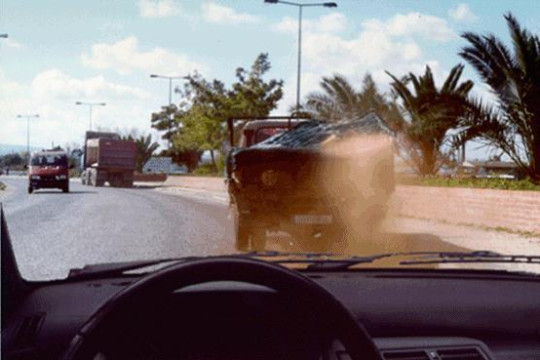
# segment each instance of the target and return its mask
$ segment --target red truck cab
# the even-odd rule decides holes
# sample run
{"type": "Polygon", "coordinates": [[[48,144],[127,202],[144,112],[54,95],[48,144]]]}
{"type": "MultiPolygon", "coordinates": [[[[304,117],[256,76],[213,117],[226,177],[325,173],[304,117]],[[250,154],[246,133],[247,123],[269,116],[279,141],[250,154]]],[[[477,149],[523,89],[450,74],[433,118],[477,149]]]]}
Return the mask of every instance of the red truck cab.
{"type": "Polygon", "coordinates": [[[38,189],[49,188],[58,188],[65,192],[69,192],[69,168],[67,154],[63,151],[40,151],[32,154],[28,168],[28,192],[29,194],[38,189]]]}

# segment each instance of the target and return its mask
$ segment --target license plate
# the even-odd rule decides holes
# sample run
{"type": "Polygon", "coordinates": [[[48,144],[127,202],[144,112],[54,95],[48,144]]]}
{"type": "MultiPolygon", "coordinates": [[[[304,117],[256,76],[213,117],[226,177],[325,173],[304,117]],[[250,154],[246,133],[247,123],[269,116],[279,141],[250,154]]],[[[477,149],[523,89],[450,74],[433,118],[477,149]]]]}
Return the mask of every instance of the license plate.
{"type": "Polygon", "coordinates": [[[307,214],[303,214],[301,215],[293,215],[292,218],[292,223],[297,224],[331,224],[333,219],[332,220],[332,215],[321,215],[307,214]]]}

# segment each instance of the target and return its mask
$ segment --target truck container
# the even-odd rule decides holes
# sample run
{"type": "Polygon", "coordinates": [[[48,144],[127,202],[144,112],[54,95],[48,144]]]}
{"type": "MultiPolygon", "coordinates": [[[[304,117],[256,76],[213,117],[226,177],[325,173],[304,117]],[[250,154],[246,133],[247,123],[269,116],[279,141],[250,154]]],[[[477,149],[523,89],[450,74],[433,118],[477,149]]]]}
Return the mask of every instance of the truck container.
{"type": "Polygon", "coordinates": [[[84,170],[81,177],[83,185],[102,186],[106,183],[114,187],[131,187],[133,183],[135,165],[136,149],[134,141],[121,140],[118,134],[112,133],[87,132],[86,136],[84,160],[83,161],[84,170]]]}

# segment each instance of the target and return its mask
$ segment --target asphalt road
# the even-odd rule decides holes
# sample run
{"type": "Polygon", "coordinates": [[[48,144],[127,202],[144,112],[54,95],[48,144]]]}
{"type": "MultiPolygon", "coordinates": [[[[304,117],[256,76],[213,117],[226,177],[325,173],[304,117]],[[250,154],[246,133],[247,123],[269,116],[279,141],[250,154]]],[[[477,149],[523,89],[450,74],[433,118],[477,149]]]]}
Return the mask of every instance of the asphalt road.
{"type": "MultiPolygon", "coordinates": [[[[231,223],[228,219],[227,205],[224,197],[217,198],[183,190],[165,191],[148,186],[129,189],[102,187],[88,187],[72,180],[70,193],[65,194],[57,190],[39,190],[30,195],[26,193],[26,182],[24,178],[2,177],[2,181],[8,185],[7,191],[0,191],[0,200],[3,204],[14,249],[22,275],[29,280],[40,280],[66,277],[70,268],[79,268],[87,264],[204,255],[230,254],[235,252],[231,223]]],[[[443,251],[458,251],[464,249],[443,241],[437,236],[426,233],[384,233],[371,242],[365,242],[352,248],[353,253],[361,255],[384,252],[432,250],[443,251]]],[[[269,240],[269,250],[282,250],[279,240],[269,240]]]]}
{"type": "Polygon", "coordinates": [[[230,224],[223,205],[209,202],[177,197],[146,187],[127,189],[104,187],[88,187],[72,181],[70,193],[64,194],[57,190],[39,190],[30,195],[26,193],[26,180],[2,177],[2,181],[8,185],[8,189],[0,198],[3,204],[17,260],[24,278],[33,280],[65,277],[69,269],[87,264],[188,256],[193,255],[234,253],[230,224]]]}

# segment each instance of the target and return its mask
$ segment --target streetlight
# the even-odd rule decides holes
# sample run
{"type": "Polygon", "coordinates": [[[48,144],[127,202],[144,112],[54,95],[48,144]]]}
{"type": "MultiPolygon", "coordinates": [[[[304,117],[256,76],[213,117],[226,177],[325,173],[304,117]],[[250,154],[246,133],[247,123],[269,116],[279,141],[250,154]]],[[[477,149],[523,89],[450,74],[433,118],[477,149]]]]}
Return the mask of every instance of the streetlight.
{"type": "MultiPolygon", "coordinates": [[[[185,76],[170,76],[162,75],[152,74],[151,73],[150,78],[156,78],[167,79],[169,82],[169,107],[173,106],[172,105],[172,84],[173,80],[185,79],[189,79],[189,77],[185,76]]],[[[173,114],[171,114],[170,117],[170,124],[172,127],[173,118],[173,114]]],[[[170,139],[167,139],[168,143],[167,143],[169,150],[170,148],[170,139]]]]}
{"type": "Polygon", "coordinates": [[[17,114],[17,118],[26,118],[27,120],[27,155],[28,159],[27,160],[27,164],[29,163],[30,155],[30,133],[29,128],[30,118],[39,118],[39,114],[29,114],[31,115],[26,114],[22,115],[23,114],[19,114],[18,116],[17,114]]]}
{"type": "Polygon", "coordinates": [[[299,3],[287,1],[277,0],[264,0],[265,3],[274,4],[282,4],[294,6],[298,7],[299,11],[298,39],[298,49],[297,82],[296,107],[296,111],[300,111],[300,99],[301,77],[301,51],[302,29],[302,11],[304,7],[318,7],[316,6],[331,8],[336,8],[338,5],[334,2],[310,3],[299,3]]]}
{"type": "Polygon", "coordinates": [[[102,103],[90,102],[84,102],[78,101],[74,104],[77,105],[85,105],[89,107],[89,129],[91,132],[92,128],[92,110],[94,106],[104,106],[107,104],[103,102],[102,103]]]}

